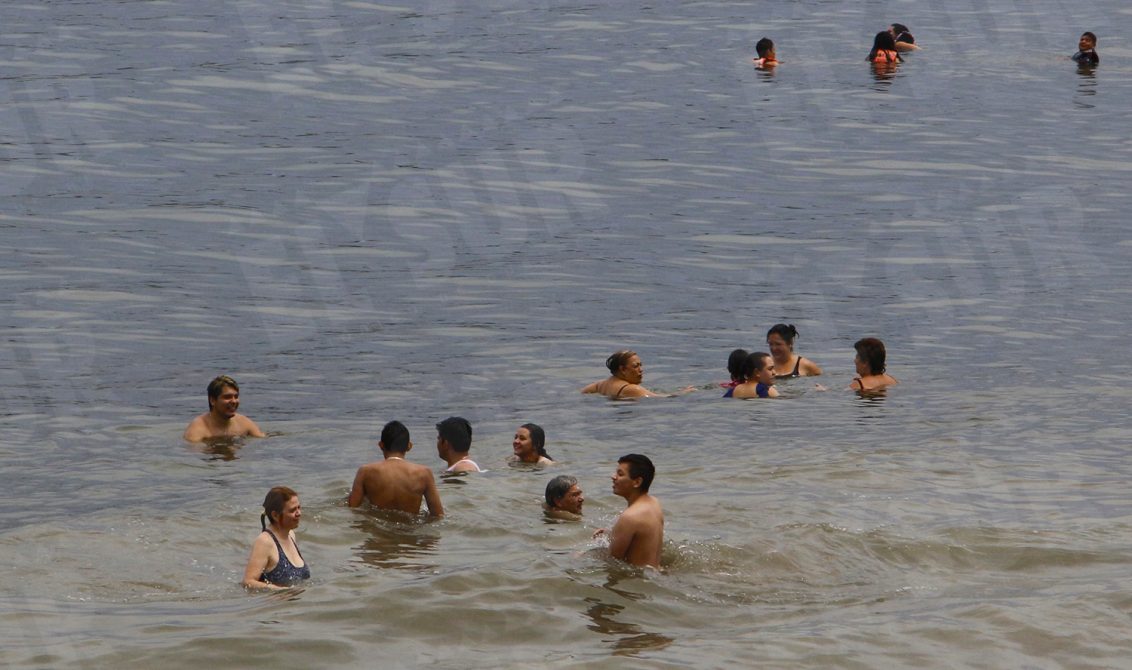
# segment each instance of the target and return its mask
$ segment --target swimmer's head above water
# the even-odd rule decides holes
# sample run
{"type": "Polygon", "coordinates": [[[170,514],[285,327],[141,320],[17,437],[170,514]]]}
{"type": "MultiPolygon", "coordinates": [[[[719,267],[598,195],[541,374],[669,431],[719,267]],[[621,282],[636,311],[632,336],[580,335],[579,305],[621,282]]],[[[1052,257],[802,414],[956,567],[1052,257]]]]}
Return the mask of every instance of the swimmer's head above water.
{"type": "Polygon", "coordinates": [[[584,495],[577,482],[575,477],[567,475],[559,475],[548,482],[545,493],[547,509],[568,512],[574,514],[581,515],[584,502],[584,495]]]}
{"type": "Polygon", "coordinates": [[[630,350],[621,350],[609,356],[606,360],[606,366],[610,371],[612,375],[635,384],[639,384],[643,378],[643,365],[638,355],[634,352],[630,350]]]}
{"type": "Polygon", "coordinates": [[[883,342],[876,338],[869,337],[858,340],[854,345],[857,355],[857,360],[866,372],[862,373],[859,367],[858,374],[880,375],[886,373],[886,351],[883,342]]]}

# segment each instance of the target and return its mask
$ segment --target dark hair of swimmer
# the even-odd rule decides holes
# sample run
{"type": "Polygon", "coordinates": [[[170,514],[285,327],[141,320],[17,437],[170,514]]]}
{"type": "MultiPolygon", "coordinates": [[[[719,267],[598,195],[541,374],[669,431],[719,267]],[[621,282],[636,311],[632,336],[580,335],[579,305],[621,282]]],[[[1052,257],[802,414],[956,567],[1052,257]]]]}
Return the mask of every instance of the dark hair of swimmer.
{"type": "Polygon", "coordinates": [[[1087,31],[1082,34],[1082,37],[1088,38],[1095,46],[1097,42],[1096,35],[1089,31],[1087,31]]]}
{"type": "Polygon", "coordinates": [[[285,505],[289,500],[297,495],[296,491],[284,486],[277,486],[270,489],[264,500],[263,505],[264,512],[261,515],[261,528],[266,531],[267,519],[275,522],[277,517],[281,515],[285,505]]]}
{"type": "Polygon", "coordinates": [[[635,479],[639,478],[642,480],[641,489],[641,493],[647,493],[655,474],[655,467],[649,458],[643,455],[635,454],[629,454],[621,457],[618,461],[619,464],[624,463],[628,464],[628,469],[630,478],[635,479]]]}
{"type": "Polygon", "coordinates": [[[238,393],[239,387],[236,381],[228,375],[219,375],[208,384],[207,389],[209,408],[211,410],[213,402],[218,399],[223,390],[227,386],[232,388],[238,393]]]}
{"type": "Polygon", "coordinates": [[[771,327],[767,332],[766,337],[768,341],[771,334],[778,334],[784,340],[786,344],[792,348],[795,338],[799,335],[796,327],[792,324],[788,324],[778,323],[771,327]]]}
{"type": "Polygon", "coordinates": [[[896,48],[894,36],[888,31],[882,31],[877,33],[874,39],[874,43],[872,49],[867,57],[866,61],[873,61],[879,51],[895,51],[896,48]]]}
{"type": "Polygon", "coordinates": [[[876,375],[883,374],[886,369],[886,352],[885,347],[882,341],[876,338],[869,337],[858,340],[854,345],[854,347],[860,357],[869,367],[871,374],[876,375]]]}
{"type": "Polygon", "coordinates": [[[380,440],[382,444],[383,450],[398,453],[406,453],[410,440],[410,434],[408,430],[401,422],[395,420],[387,423],[382,430],[380,440]]]}
{"type": "Polygon", "coordinates": [[[550,508],[554,508],[557,504],[578,481],[575,477],[567,475],[559,475],[548,482],[545,492],[545,499],[547,504],[550,508]]]}
{"type": "Polygon", "coordinates": [[[754,379],[758,372],[764,369],[767,365],[766,361],[771,358],[770,354],[765,352],[754,352],[749,354],[744,363],[743,371],[744,379],[748,381],[754,379]]]}
{"type": "Polygon", "coordinates": [[[472,426],[465,418],[455,416],[447,418],[436,424],[439,437],[446,440],[456,452],[463,453],[470,451],[472,437],[472,426]]]}
{"type": "Polygon", "coordinates": [[[606,360],[606,366],[612,374],[616,375],[619,370],[628,363],[632,356],[637,355],[636,352],[629,350],[620,350],[609,356],[606,360]]]}
{"type": "Polygon", "coordinates": [[[727,369],[732,381],[741,381],[743,378],[743,365],[749,353],[744,349],[739,348],[732,351],[728,358],[727,369]]]}
{"type": "Polygon", "coordinates": [[[521,426],[529,431],[532,443],[540,456],[550,459],[551,458],[545,450],[545,432],[539,425],[532,423],[526,423],[521,426]]]}
{"type": "Polygon", "coordinates": [[[774,42],[768,38],[763,37],[756,43],[755,47],[757,55],[761,58],[767,57],[774,48],[774,42]]]}
{"type": "Polygon", "coordinates": [[[914,39],[911,34],[908,27],[899,23],[893,23],[891,26],[894,37],[906,36],[909,39],[901,40],[909,43],[914,43],[914,39]]]}

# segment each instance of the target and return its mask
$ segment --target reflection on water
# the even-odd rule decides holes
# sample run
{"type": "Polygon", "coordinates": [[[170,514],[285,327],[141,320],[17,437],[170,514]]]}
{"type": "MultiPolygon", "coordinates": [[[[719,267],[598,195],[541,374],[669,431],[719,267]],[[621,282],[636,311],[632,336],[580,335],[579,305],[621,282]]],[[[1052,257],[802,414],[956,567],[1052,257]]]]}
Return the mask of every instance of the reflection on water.
{"type": "Polygon", "coordinates": [[[379,568],[391,568],[421,570],[429,570],[435,566],[425,558],[435,555],[440,536],[423,522],[414,522],[406,515],[395,511],[381,510],[354,511],[365,517],[351,521],[351,527],[365,536],[361,544],[354,550],[364,563],[379,568]]]}
{"type": "Polygon", "coordinates": [[[241,437],[216,437],[206,439],[199,443],[193,443],[189,448],[208,457],[204,460],[214,460],[231,461],[237,459],[239,450],[246,444],[246,439],[241,437]]]}
{"type": "Polygon", "coordinates": [[[1090,65],[1078,65],[1077,70],[1078,80],[1078,84],[1074,98],[1074,103],[1077,107],[1087,109],[1092,109],[1096,106],[1093,101],[1082,100],[1082,98],[1088,98],[1096,95],[1097,91],[1096,66],[1090,65]]]}
{"type": "Polygon", "coordinates": [[[873,90],[883,92],[887,92],[896,76],[898,68],[898,63],[894,62],[871,62],[871,69],[874,81],[873,90]]]}
{"type": "Polygon", "coordinates": [[[586,627],[604,636],[617,636],[613,643],[614,654],[620,656],[634,656],[643,651],[662,649],[673,643],[673,638],[661,634],[641,631],[638,625],[619,621],[615,618],[625,610],[625,606],[607,603],[591,597],[584,600],[588,604],[584,613],[593,622],[586,627]]]}

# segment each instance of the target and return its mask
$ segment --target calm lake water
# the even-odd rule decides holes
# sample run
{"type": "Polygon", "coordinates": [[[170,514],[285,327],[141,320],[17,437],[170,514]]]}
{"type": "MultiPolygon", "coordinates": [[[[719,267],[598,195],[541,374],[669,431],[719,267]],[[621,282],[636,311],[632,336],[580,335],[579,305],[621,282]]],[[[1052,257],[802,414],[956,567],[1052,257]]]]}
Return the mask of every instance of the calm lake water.
{"type": "Polygon", "coordinates": [[[1123,1],[941,2],[378,3],[329,1],[131,2],[46,0],[0,7],[0,226],[2,230],[0,508],[0,666],[16,668],[495,667],[1070,668],[1130,667],[1132,523],[1127,334],[1131,306],[1132,10],[1123,1]],[[433,423],[453,413],[471,419],[482,476],[440,480],[447,518],[418,526],[343,506],[356,466],[379,457],[374,443],[385,420],[404,420],[417,443],[409,458],[439,469],[433,423]],[[663,574],[648,573],[606,561],[590,535],[624,508],[608,486],[619,455],[650,454],[667,517],[663,574]],[[290,594],[247,594],[238,586],[266,490],[279,483],[298,489],[306,513],[297,535],[315,578],[290,594]],[[809,380],[786,381],[779,401],[723,402],[718,387],[731,348],[762,349],[765,329],[779,321],[798,325],[798,351],[825,366],[823,393],[809,380]],[[243,410],[274,436],[202,452],[180,441],[186,422],[206,408],[205,384],[219,372],[241,381],[243,410]],[[605,356],[624,346],[640,352],[651,389],[701,388],[680,398],[616,404],[576,392],[602,375],[605,356]],[[855,339],[882,337],[900,386],[881,399],[850,394],[855,339]],[[874,73],[863,60],[877,29],[906,22],[924,47],[891,73],[874,73]],[[548,478],[574,473],[588,495],[584,523],[547,522],[538,505],[548,478]],[[556,466],[545,471],[507,467],[512,431],[527,420],[544,425],[556,466]],[[1101,67],[1081,72],[1068,60],[1083,29],[1098,33],[1101,67]],[[755,41],[772,37],[784,64],[771,73],[751,67],[755,41]]]}

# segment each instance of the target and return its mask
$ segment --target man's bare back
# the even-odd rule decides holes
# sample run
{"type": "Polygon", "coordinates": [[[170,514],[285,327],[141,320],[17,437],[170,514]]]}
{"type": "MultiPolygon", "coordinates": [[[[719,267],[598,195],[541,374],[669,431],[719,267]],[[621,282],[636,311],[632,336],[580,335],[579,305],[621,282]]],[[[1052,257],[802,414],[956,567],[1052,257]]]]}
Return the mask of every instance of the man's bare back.
{"type": "Polygon", "coordinates": [[[396,510],[413,515],[419,515],[422,499],[427,503],[430,518],[443,516],[443,510],[433,474],[427,467],[405,461],[401,456],[387,455],[385,460],[363,465],[358,470],[348,500],[349,507],[357,507],[365,500],[375,507],[382,509],[396,510]]]}

